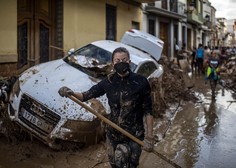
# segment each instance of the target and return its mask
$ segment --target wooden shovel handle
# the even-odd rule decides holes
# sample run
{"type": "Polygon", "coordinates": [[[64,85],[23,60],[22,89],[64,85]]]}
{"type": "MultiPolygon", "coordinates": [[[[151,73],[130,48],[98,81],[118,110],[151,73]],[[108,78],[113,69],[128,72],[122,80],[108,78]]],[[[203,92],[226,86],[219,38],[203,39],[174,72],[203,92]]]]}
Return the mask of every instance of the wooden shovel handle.
{"type": "MultiPolygon", "coordinates": [[[[107,124],[109,125],[123,134],[135,142],[142,146],[144,146],[144,142],[140,140],[131,134],[114,123],[99,113],[95,110],[79,100],[80,99],[77,99],[75,94],[71,94],[73,95],[68,95],[68,99],[69,98],[81,106],[85,109],[93,114],[103,121],[107,124]]],[[[181,167],[169,159],[164,156],[154,149],[152,152],[162,159],[169,163],[170,164],[174,167],[178,168],[182,168],[181,167]]]]}
{"type": "Polygon", "coordinates": [[[81,106],[85,109],[93,114],[103,121],[107,124],[109,125],[120,132],[134,141],[142,146],[144,145],[144,142],[135,137],[131,134],[114,123],[96,111],[87,105],[76,98],[74,94],[73,95],[69,95],[68,97],[75,102],[81,106]]]}

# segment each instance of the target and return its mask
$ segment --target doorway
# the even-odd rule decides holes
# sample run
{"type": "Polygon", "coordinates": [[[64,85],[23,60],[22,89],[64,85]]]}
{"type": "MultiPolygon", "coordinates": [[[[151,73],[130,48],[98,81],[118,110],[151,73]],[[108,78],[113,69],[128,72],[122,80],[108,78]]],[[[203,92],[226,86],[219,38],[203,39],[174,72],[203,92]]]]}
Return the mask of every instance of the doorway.
{"type": "Polygon", "coordinates": [[[164,54],[166,56],[168,56],[168,48],[169,44],[168,39],[168,29],[169,31],[168,27],[168,23],[160,22],[160,39],[164,41],[163,55],[164,54]]]}
{"type": "Polygon", "coordinates": [[[62,18],[63,13],[62,12],[62,4],[63,6],[62,0],[57,1],[55,0],[17,0],[17,22],[18,42],[17,46],[18,52],[18,69],[25,68],[41,63],[49,61],[58,58],[58,54],[61,54],[53,48],[52,49],[52,45],[62,49],[62,18]],[[57,28],[61,27],[60,29],[57,28]]]}
{"type": "Polygon", "coordinates": [[[191,29],[188,28],[187,31],[187,40],[188,44],[187,42],[187,48],[188,50],[192,50],[192,44],[191,46],[192,42],[192,38],[191,29]]]}

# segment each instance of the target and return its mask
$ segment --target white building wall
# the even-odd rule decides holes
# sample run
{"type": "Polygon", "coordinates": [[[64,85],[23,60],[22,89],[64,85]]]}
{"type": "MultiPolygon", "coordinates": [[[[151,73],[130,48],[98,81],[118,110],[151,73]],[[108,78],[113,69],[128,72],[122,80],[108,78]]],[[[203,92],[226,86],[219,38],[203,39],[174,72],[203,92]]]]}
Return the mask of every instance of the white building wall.
{"type": "Polygon", "coordinates": [[[212,16],[211,15],[211,4],[208,2],[204,3],[203,4],[203,17],[204,19],[206,15],[212,16]]]}
{"type": "Polygon", "coordinates": [[[227,27],[226,28],[228,32],[232,33],[235,31],[233,30],[234,22],[236,20],[232,19],[231,20],[227,20],[227,27]]]}
{"type": "Polygon", "coordinates": [[[178,45],[181,49],[182,47],[183,42],[182,35],[182,23],[180,22],[178,22],[178,45]]]}
{"type": "Polygon", "coordinates": [[[145,32],[147,32],[148,22],[147,16],[144,12],[143,16],[142,21],[143,22],[142,27],[141,29],[145,32]]]}

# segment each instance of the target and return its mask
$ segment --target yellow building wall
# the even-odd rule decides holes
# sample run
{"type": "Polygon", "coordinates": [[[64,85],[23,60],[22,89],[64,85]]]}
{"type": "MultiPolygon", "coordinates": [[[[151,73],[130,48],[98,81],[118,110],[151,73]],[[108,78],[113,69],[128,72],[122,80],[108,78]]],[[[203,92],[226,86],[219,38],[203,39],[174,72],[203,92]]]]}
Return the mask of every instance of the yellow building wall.
{"type": "Polygon", "coordinates": [[[117,41],[119,41],[124,33],[126,31],[132,28],[132,21],[139,22],[141,27],[142,16],[142,12],[140,8],[123,2],[119,0],[86,0],[88,1],[80,0],[64,0],[63,23],[63,41],[64,49],[67,50],[71,48],[78,48],[84,45],[93,41],[100,40],[105,40],[106,36],[106,3],[117,7],[117,41]]]}
{"type": "Polygon", "coordinates": [[[15,0],[0,0],[0,22],[1,20],[0,29],[0,63],[15,62],[17,61],[17,1],[15,0]]]}

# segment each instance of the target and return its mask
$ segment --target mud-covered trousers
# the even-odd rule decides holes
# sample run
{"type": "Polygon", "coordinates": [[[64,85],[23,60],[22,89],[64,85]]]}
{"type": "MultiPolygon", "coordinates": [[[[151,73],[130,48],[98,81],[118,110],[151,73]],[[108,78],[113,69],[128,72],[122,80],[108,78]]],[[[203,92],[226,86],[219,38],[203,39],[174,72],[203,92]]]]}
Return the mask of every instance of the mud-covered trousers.
{"type": "Polygon", "coordinates": [[[110,139],[107,136],[106,141],[108,157],[110,164],[112,168],[136,168],[139,164],[139,160],[142,150],[140,145],[135,142],[131,140],[125,141],[126,142],[121,142],[110,139]]]}

